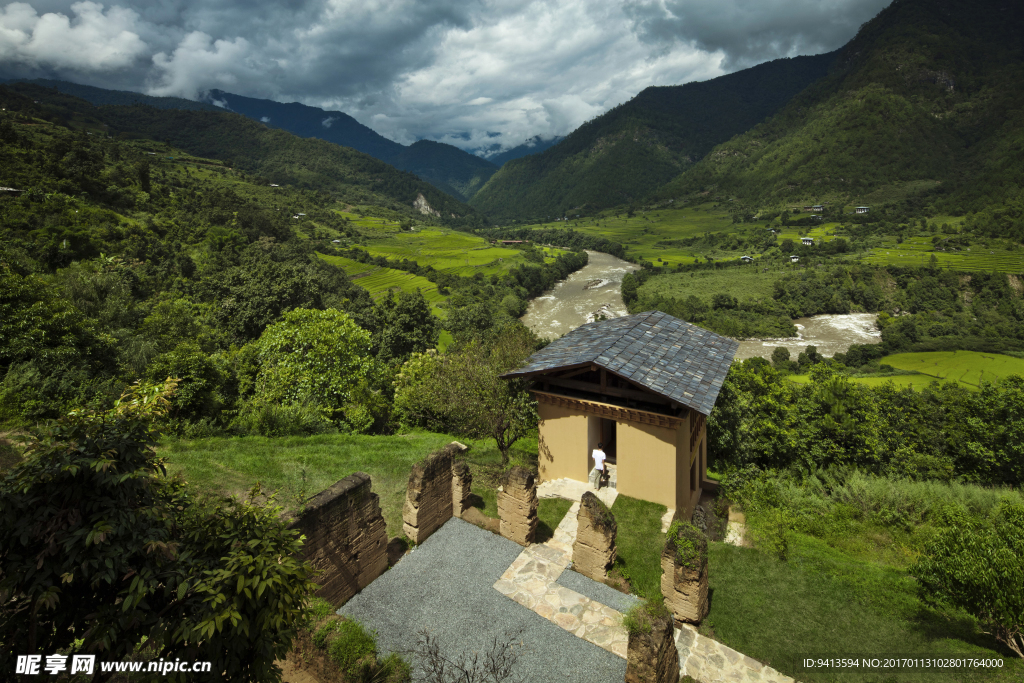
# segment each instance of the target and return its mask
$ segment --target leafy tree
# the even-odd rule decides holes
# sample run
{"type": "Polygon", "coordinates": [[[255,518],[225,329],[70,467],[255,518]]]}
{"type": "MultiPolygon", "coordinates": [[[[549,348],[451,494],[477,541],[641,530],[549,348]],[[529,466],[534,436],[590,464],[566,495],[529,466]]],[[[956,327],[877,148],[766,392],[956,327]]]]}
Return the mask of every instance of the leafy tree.
{"type": "Polygon", "coordinates": [[[192,420],[204,417],[213,417],[220,407],[222,400],[219,389],[224,380],[222,372],[213,359],[194,342],[186,341],[181,343],[171,351],[156,357],[148,367],[147,373],[150,380],[155,381],[170,377],[180,380],[176,391],[170,400],[171,404],[170,416],[180,419],[192,420]]]}
{"type": "Polygon", "coordinates": [[[437,345],[440,323],[432,313],[430,307],[420,291],[414,293],[400,292],[396,298],[387,298],[381,303],[379,314],[382,319],[382,328],[374,342],[378,357],[385,361],[392,359],[403,360],[415,352],[422,352],[437,345]]]}
{"type": "Polygon", "coordinates": [[[1000,641],[1024,659],[1024,505],[1004,502],[994,520],[979,521],[960,507],[946,511],[943,527],[936,537],[927,545],[923,554],[910,571],[920,582],[921,595],[926,601],[946,603],[965,610],[975,616],[1000,641]]]}
{"type": "Polygon", "coordinates": [[[296,309],[285,314],[281,321],[268,327],[255,344],[260,365],[256,391],[258,402],[295,403],[315,402],[335,421],[343,420],[346,407],[351,401],[354,390],[368,379],[374,367],[370,351],[370,334],[361,328],[345,313],[335,310],[296,309]]]}
{"type": "Polygon", "coordinates": [[[784,347],[776,347],[772,353],[771,361],[774,367],[778,370],[788,369],[790,360],[790,352],[788,348],[784,347]]]}
{"type": "Polygon", "coordinates": [[[442,355],[416,355],[405,364],[396,381],[396,405],[405,421],[440,431],[445,431],[477,438],[493,437],[501,454],[503,466],[508,466],[511,446],[537,424],[536,404],[528,390],[529,382],[521,379],[504,380],[499,376],[517,367],[536,349],[536,339],[527,327],[512,321],[490,340],[475,339],[457,351],[442,355]]]}
{"type": "Polygon", "coordinates": [[[51,653],[59,650],[103,654],[107,659],[123,659],[137,652],[146,637],[144,656],[212,661],[213,676],[230,681],[280,680],[280,672],[273,663],[288,651],[310,585],[311,568],[295,558],[301,546],[295,532],[288,530],[275,509],[257,506],[250,501],[197,502],[182,484],[170,481],[151,447],[158,437],[152,422],[166,412],[175,383],[134,386],[108,412],[74,412],[32,437],[24,459],[0,483],[0,638],[6,646],[0,651],[0,666],[9,671],[14,653],[51,653]]]}

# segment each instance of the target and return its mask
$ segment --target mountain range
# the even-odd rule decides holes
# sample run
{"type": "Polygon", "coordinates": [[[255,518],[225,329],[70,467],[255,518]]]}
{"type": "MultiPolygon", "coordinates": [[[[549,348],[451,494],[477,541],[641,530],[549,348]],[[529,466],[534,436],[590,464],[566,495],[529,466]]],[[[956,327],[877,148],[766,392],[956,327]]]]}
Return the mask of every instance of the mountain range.
{"type": "Polygon", "coordinates": [[[1010,0],[897,0],[864,25],[849,43],[835,53],[770,62],[702,83],[646,89],[630,101],[581,126],[558,145],[542,153],[506,163],[471,200],[471,204],[497,220],[545,218],[621,205],[704,200],[710,195],[755,207],[787,206],[796,202],[903,203],[911,212],[963,214],[991,209],[992,221],[1024,221],[1024,5],[1010,0]]]}
{"type": "MultiPolygon", "coordinates": [[[[783,206],[802,201],[879,203],[894,200],[944,213],[976,212],[1003,205],[1024,205],[1024,76],[1024,6],[1016,0],[894,0],[840,50],[820,55],[779,59],[707,81],[645,89],[630,100],[581,126],[564,138],[526,140],[521,146],[483,158],[450,145],[424,140],[407,146],[391,141],[342,112],[244,97],[214,89],[202,102],[118,92],[60,82],[39,82],[100,106],[147,104],[158,109],[184,110],[199,118],[228,110],[305,138],[317,138],[359,151],[419,177],[459,201],[445,215],[470,215],[463,201],[497,222],[561,216],[572,210],[590,212],[612,207],[694,199],[712,194],[753,207],[783,206]]],[[[194,153],[235,155],[208,139],[215,148],[194,153]]],[[[120,116],[117,126],[131,131],[132,122],[120,116]]]]}

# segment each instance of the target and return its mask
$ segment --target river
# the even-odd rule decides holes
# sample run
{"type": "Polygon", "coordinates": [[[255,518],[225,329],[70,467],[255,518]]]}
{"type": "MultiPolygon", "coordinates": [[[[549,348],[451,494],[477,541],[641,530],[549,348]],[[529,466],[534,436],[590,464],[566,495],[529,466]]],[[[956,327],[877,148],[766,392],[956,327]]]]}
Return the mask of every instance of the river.
{"type": "Polygon", "coordinates": [[[814,345],[821,356],[831,357],[840,352],[845,353],[852,344],[876,344],[881,342],[881,334],[876,325],[876,313],[858,313],[841,315],[821,315],[795,319],[793,322],[798,331],[798,337],[775,339],[741,341],[735,359],[744,359],[759,356],[769,359],[775,348],[781,346],[789,349],[793,361],[809,345],[814,345]]]}
{"type": "MultiPolygon", "coordinates": [[[[589,261],[587,265],[530,302],[526,313],[521,320],[539,336],[554,339],[594,319],[601,314],[609,318],[628,315],[620,293],[622,277],[628,272],[637,270],[638,266],[601,252],[588,251],[589,261]]],[[[868,344],[881,342],[880,333],[875,324],[875,314],[860,313],[843,315],[820,315],[793,320],[798,332],[798,337],[777,339],[741,341],[735,359],[744,359],[756,356],[770,358],[772,351],[779,346],[789,348],[793,359],[809,345],[816,346],[818,353],[828,357],[840,352],[846,352],[851,344],[868,344]]]]}
{"type": "Polygon", "coordinates": [[[527,311],[521,320],[539,336],[554,339],[594,319],[601,314],[609,318],[623,316],[628,314],[620,293],[622,278],[626,273],[637,270],[638,266],[601,252],[588,251],[589,262],[586,266],[555,285],[553,289],[530,301],[527,311]]]}

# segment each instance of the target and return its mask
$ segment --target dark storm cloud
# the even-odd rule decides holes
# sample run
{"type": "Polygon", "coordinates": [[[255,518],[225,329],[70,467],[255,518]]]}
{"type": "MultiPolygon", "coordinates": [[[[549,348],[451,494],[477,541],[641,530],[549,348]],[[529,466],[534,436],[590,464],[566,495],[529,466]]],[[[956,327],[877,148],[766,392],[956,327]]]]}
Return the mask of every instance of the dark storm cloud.
{"type": "Polygon", "coordinates": [[[159,0],[107,2],[43,0],[5,4],[0,0],[0,75],[57,77],[93,85],[193,98],[210,88],[345,111],[390,138],[405,142],[423,138],[447,141],[467,149],[514,146],[536,135],[562,135],[648,86],[707,79],[768,58],[834,49],[854,35],[857,27],[885,3],[879,0],[764,0],[755,3],[742,0],[635,0],[626,5],[610,0],[159,0]]]}
{"type": "Polygon", "coordinates": [[[631,0],[625,4],[625,10],[632,20],[634,28],[643,39],[667,46],[680,42],[689,43],[707,52],[722,52],[725,56],[725,66],[742,68],[779,57],[821,53],[836,49],[853,37],[860,25],[869,20],[889,4],[890,0],[713,0],[631,0]]]}

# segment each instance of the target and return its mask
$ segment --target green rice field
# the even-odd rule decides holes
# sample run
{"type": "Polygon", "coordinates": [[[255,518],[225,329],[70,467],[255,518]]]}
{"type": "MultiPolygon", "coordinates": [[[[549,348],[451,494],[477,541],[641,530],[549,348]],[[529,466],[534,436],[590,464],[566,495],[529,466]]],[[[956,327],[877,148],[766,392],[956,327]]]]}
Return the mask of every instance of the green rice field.
{"type": "MultiPolygon", "coordinates": [[[[519,250],[493,245],[486,240],[475,235],[437,227],[421,227],[412,232],[397,232],[367,240],[364,249],[373,255],[395,260],[409,259],[423,266],[429,265],[438,270],[462,276],[470,277],[479,272],[485,275],[498,274],[525,262],[524,256],[519,250]]],[[[549,260],[553,261],[561,250],[547,249],[549,260]]]]}
{"type": "Polygon", "coordinates": [[[345,270],[355,283],[367,290],[375,301],[379,300],[390,292],[402,291],[412,293],[419,290],[430,305],[436,316],[443,317],[443,313],[438,306],[448,298],[437,291],[437,286],[425,278],[395,269],[379,267],[342,257],[320,254],[322,259],[345,270]]]}
{"type": "MultiPolygon", "coordinates": [[[[878,387],[890,382],[901,388],[909,387],[919,391],[931,384],[936,378],[924,375],[914,374],[910,375],[903,375],[875,377],[851,377],[851,382],[871,387],[878,387]]],[[[789,375],[788,380],[801,384],[807,384],[810,380],[810,375],[789,375]]],[[[967,387],[972,390],[975,387],[967,387]]]]}
{"type": "Polygon", "coordinates": [[[976,388],[984,381],[992,382],[1010,375],[1024,376],[1024,359],[998,354],[993,354],[970,351],[945,351],[939,352],[904,353],[887,356],[879,362],[903,370],[915,371],[934,379],[958,381],[962,384],[976,388]]]}
{"type": "Polygon", "coordinates": [[[706,232],[736,232],[736,227],[727,208],[716,207],[712,203],[699,206],[676,209],[657,209],[637,214],[630,219],[623,210],[618,213],[609,211],[594,217],[579,218],[553,224],[539,224],[524,226],[534,228],[566,227],[588,234],[602,236],[625,245],[629,256],[655,262],[660,258],[663,265],[675,265],[679,263],[690,263],[701,254],[673,242],[681,239],[698,236],[706,232]]]}
{"type": "MultiPolygon", "coordinates": [[[[941,352],[923,352],[895,354],[882,358],[879,362],[901,370],[918,373],[884,377],[851,377],[852,382],[873,387],[891,382],[900,387],[910,387],[919,390],[936,381],[954,381],[971,390],[979,389],[983,381],[992,382],[1011,375],[1024,376],[1024,359],[1011,356],[968,351],[945,351],[941,352]]],[[[805,384],[809,381],[809,375],[792,375],[787,378],[794,382],[805,384]]]]}
{"type": "Polygon", "coordinates": [[[916,236],[907,239],[902,244],[898,244],[895,237],[884,238],[882,244],[870,250],[862,259],[866,263],[877,265],[928,266],[934,255],[940,268],[962,271],[978,271],[1012,273],[1016,274],[1024,273],[1024,250],[1010,251],[1005,249],[974,246],[958,251],[935,251],[930,236],[916,236]]]}

